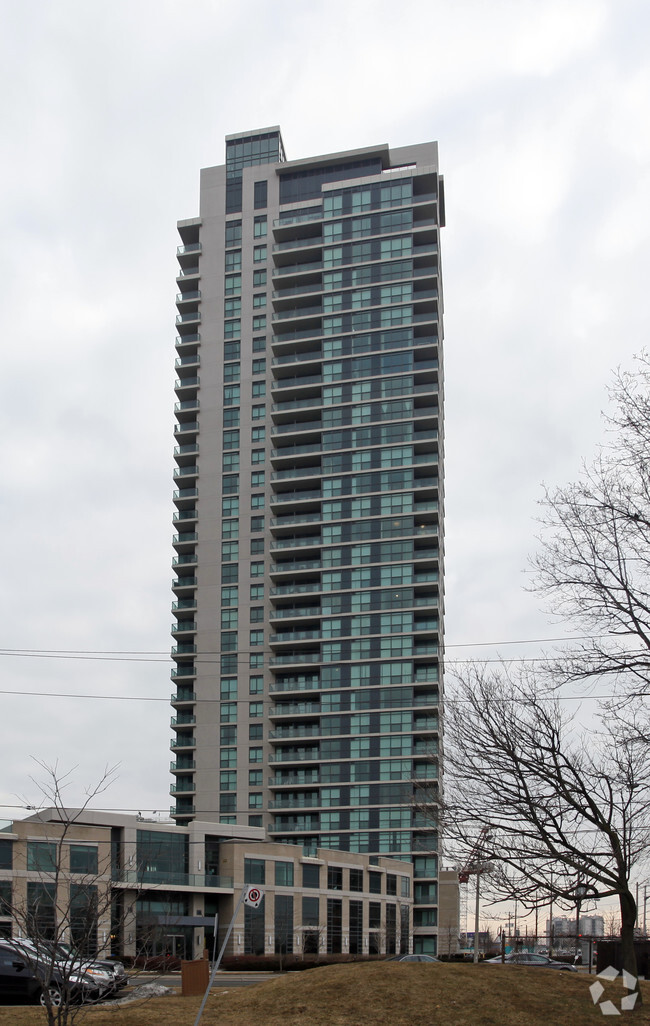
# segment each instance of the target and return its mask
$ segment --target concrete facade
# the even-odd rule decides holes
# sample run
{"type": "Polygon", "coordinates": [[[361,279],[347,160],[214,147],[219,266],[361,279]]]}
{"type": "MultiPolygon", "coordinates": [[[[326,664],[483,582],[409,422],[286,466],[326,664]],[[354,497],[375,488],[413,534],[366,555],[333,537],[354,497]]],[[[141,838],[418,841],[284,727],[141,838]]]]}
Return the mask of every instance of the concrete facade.
{"type": "MultiPolygon", "coordinates": [[[[0,935],[18,937],[31,935],[30,920],[38,897],[27,888],[49,888],[57,911],[57,939],[74,944],[74,923],[70,913],[72,888],[98,893],[97,914],[91,936],[83,936],[91,954],[128,956],[165,953],[185,958],[201,957],[207,947],[211,954],[214,941],[214,916],[218,915],[218,942],[220,947],[244,886],[257,883],[265,894],[259,911],[240,906],[226,954],[307,954],[312,953],[387,954],[410,951],[413,901],[413,868],[410,862],[324,850],[307,857],[297,845],[266,842],[262,829],[195,822],[185,826],[130,816],[66,810],[47,809],[24,820],[7,824],[0,832],[0,935]]],[[[43,918],[38,936],[49,936],[49,923],[43,918]]]]}
{"type": "Polygon", "coordinates": [[[435,142],[393,149],[384,145],[287,162],[278,127],[226,138],[226,165],[202,169],[199,215],[179,222],[174,522],[174,683],[172,815],[180,825],[196,819],[227,825],[263,827],[271,841],[299,845],[307,854],[323,848],[412,859],[418,881],[414,941],[416,950],[435,952],[437,927],[437,799],[441,674],[439,657],[444,609],[443,568],[442,299],[439,262],[439,229],[444,223],[444,195],[435,142]]]}

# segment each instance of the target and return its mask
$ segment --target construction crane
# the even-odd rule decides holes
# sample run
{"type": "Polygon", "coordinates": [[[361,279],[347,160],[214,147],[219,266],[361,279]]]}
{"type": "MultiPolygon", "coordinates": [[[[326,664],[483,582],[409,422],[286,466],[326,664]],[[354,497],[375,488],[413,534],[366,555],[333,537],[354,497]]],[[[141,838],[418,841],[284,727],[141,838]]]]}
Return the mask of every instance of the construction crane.
{"type": "Polygon", "coordinates": [[[491,827],[487,825],[482,827],[478,837],[472,848],[464,865],[459,871],[458,877],[460,883],[468,883],[471,875],[476,875],[475,906],[475,921],[473,955],[473,961],[477,964],[479,953],[479,917],[480,895],[480,879],[482,874],[490,872],[492,868],[492,863],[486,859],[486,853],[491,837],[491,827]]]}

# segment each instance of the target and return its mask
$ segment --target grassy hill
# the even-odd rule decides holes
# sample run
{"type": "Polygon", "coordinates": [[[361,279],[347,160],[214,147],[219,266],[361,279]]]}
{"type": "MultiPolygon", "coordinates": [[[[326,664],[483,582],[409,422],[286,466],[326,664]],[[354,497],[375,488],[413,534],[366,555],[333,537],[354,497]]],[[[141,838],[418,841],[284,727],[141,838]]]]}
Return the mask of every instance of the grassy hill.
{"type": "MultiPolygon", "coordinates": [[[[335,965],[282,976],[253,987],[229,990],[223,976],[218,977],[221,985],[210,997],[202,1019],[202,1026],[587,1026],[608,1021],[593,1003],[588,989],[595,976],[514,966],[408,963],[371,963],[335,965]]],[[[175,996],[140,1002],[126,1008],[99,1007],[82,1012],[82,1022],[94,1026],[193,1026],[200,999],[175,996]]],[[[31,1026],[44,1020],[42,1011],[33,1009],[0,1009],[0,1022],[11,1021],[12,1026],[31,1026]]],[[[650,1026],[650,982],[643,986],[645,1006],[633,1012],[625,1012],[623,1021],[635,1026],[650,1026]]],[[[607,984],[605,996],[620,1006],[620,999],[625,992],[620,984],[607,984]]]]}

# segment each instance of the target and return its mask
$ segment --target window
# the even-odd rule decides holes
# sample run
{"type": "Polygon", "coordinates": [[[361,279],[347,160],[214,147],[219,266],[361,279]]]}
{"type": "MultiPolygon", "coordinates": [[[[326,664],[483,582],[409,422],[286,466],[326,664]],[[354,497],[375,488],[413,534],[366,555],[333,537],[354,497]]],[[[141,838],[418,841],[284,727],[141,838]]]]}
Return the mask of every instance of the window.
{"type": "Polygon", "coordinates": [[[259,215],[254,218],[254,237],[257,238],[265,237],[267,234],[267,219],[266,215],[259,215]]]}
{"type": "Polygon", "coordinates": [[[327,873],[327,890],[342,890],[343,884],[343,872],[342,868],[329,866],[327,873]]]}
{"type": "Polygon", "coordinates": [[[238,316],[241,312],[241,299],[237,297],[238,298],[226,298],[224,302],[224,318],[230,318],[238,316]]]}
{"type": "Polygon", "coordinates": [[[239,464],[240,462],[239,451],[233,452],[224,452],[222,456],[222,470],[227,471],[234,471],[239,470],[239,464]]]}
{"type": "Polygon", "coordinates": [[[231,516],[236,516],[239,512],[239,498],[235,497],[225,496],[222,500],[222,516],[226,517],[231,516]]]}
{"type": "Polygon", "coordinates": [[[231,430],[227,430],[223,432],[223,450],[237,449],[239,448],[240,440],[240,431],[236,428],[231,430]]]}
{"type": "Polygon", "coordinates": [[[57,867],[57,844],[53,842],[27,841],[27,870],[46,872],[54,872],[57,867]]]}
{"type": "Polygon", "coordinates": [[[237,774],[235,770],[222,770],[220,773],[220,789],[223,791],[236,791],[237,787],[237,774]]]}
{"type": "Polygon", "coordinates": [[[254,675],[249,678],[249,694],[261,694],[263,691],[263,675],[254,675]]]}
{"type": "Polygon", "coordinates": [[[239,543],[236,541],[224,541],[222,545],[221,555],[222,561],[227,562],[236,561],[239,556],[239,543]]]}
{"type": "Polygon", "coordinates": [[[263,747],[249,747],[249,763],[259,763],[263,761],[263,747]]]}
{"type": "Polygon", "coordinates": [[[254,209],[266,208],[267,204],[268,183],[265,179],[264,181],[254,182],[254,209]]]}
{"type": "Polygon", "coordinates": [[[264,553],[264,538],[257,538],[251,539],[250,546],[250,555],[259,555],[264,553]]]}
{"type": "Polygon", "coordinates": [[[266,315],[259,315],[253,316],[252,323],[253,332],[254,331],[264,330],[266,327],[266,315]]]}
{"type": "Polygon", "coordinates": [[[266,245],[258,245],[254,247],[253,254],[253,258],[254,262],[261,262],[267,260],[267,249],[266,245]]]}
{"type": "Polygon", "coordinates": [[[253,339],[252,350],[254,353],[259,352],[264,352],[266,349],[266,338],[263,336],[259,337],[254,337],[253,339]]]}
{"type": "Polygon", "coordinates": [[[225,746],[236,745],[237,741],[237,729],[236,725],[220,725],[220,744],[225,746]]]}
{"type": "Polygon", "coordinates": [[[236,519],[228,519],[222,521],[222,538],[230,538],[235,539],[238,537],[239,525],[239,521],[236,519]]]}
{"type": "Polygon", "coordinates": [[[302,869],[302,888],[314,888],[318,889],[320,886],[320,865],[303,864],[302,869]]]}
{"type": "Polygon", "coordinates": [[[237,583],[238,579],[238,563],[233,563],[231,564],[224,564],[221,569],[221,584],[230,584],[237,583]]]}
{"type": "Polygon", "coordinates": [[[291,862],[275,862],[275,885],[277,886],[294,887],[294,864],[291,862]]]}
{"type": "Polygon", "coordinates": [[[263,645],[264,641],[264,630],[250,630],[250,646],[256,646],[263,645]]]}
{"type": "Polygon", "coordinates": [[[370,893],[381,894],[381,888],[382,874],[370,870],[368,874],[369,882],[368,889],[370,893]]]}
{"type": "Polygon", "coordinates": [[[0,869],[12,869],[13,859],[13,842],[7,839],[0,839],[0,869]]]}
{"type": "Polygon", "coordinates": [[[260,398],[265,397],[266,393],[266,381],[254,381],[252,384],[252,398],[260,398]]]}
{"type": "Polygon", "coordinates": [[[261,740],[263,737],[263,724],[249,724],[249,740],[261,740]]]}
{"type": "Polygon", "coordinates": [[[98,874],[98,849],[96,846],[76,844],[70,844],[70,873],[98,874]]]}
{"type": "Polygon", "coordinates": [[[255,827],[263,827],[263,817],[260,815],[248,815],[248,825],[255,827]]]}
{"type": "Polygon", "coordinates": [[[233,221],[226,222],[225,229],[225,244],[226,248],[239,245],[242,240],[242,224],[241,220],[235,220],[233,221]]]}
{"type": "Polygon", "coordinates": [[[236,631],[221,632],[221,652],[233,652],[237,650],[237,635],[236,631]]]}
{"type": "Polygon", "coordinates": [[[254,443],[265,441],[266,435],[266,430],[264,426],[259,427],[253,427],[251,431],[251,441],[254,443]]]}
{"type": "Polygon", "coordinates": [[[264,374],[266,370],[266,358],[258,359],[252,361],[252,371],[253,375],[264,374]]]}
{"type": "Polygon", "coordinates": [[[220,682],[220,696],[222,700],[235,699],[237,694],[237,677],[229,677],[227,678],[222,678],[220,682]]]}
{"type": "Polygon", "coordinates": [[[224,360],[239,360],[241,353],[241,345],[240,341],[230,342],[224,343],[224,360]]]}
{"type": "Polygon", "coordinates": [[[256,787],[263,787],[263,770],[259,769],[249,770],[249,786],[256,787]]]}
{"type": "Polygon", "coordinates": [[[250,653],[249,658],[249,669],[259,669],[264,667],[264,654],[260,652],[256,653],[250,653]]]}
{"type": "Polygon", "coordinates": [[[219,804],[220,812],[236,812],[236,792],[231,794],[221,794],[219,804]]]}
{"type": "Polygon", "coordinates": [[[227,275],[225,279],[225,295],[230,296],[241,293],[241,285],[242,281],[241,274],[233,274],[231,275],[227,275]]]}
{"type": "Polygon", "coordinates": [[[262,792],[253,792],[249,794],[249,808],[259,809],[263,807],[263,796],[262,792]]]}
{"type": "Polygon", "coordinates": [[[264,561],[252,561],[250,565],[250,577],[260,576],[264,575],[264,561]]]}
{"type": "Polygon", "coordinates": [[[249,591],[251,601],[261,601],[264,597],[264,584],[251,584],[250,587],[250,593],[249,591]]]}
{"type": "Polygon", "coordinates": [[[223,402],[224,406],[236,405],[240,400],[240,385],[224,385],[223,390],[223,402]]]}
{"type": "Polygon", "coordinates": [[[266,408],[264,404],[258,405],[252,405],[252,420],[260,419],[264,419],[266,414],[266,408]]]}
{"type": "Polygon", "coordinates": [[[240,270],[242,262],[242,257],[241,250],[234,250],[225,254],[225,268],[226,272],[240,270]]]}
{"type": "Polygon", "coordinates": [[[259,293],[253,295],[253,308],[265,308],[267,304],[267,298],[265,293],[259,293]]]}
{"type": "Polygon", "coordinates": [[[250,520],[250,526],[251,532],[258,532],[264,530],[264,521],[265,519],[263,515],[259,516],[252,516],[250,520]]]}
{"type": "Polygon", "coordinates": [[[250,623],[264,623],[264,610],[261,606],[259,607],[252,607],[250,610],[250,623]]]}
{"type": "Polygon", "coordinates": [[[240,379],[240,364],[238,363],[233,363],[225,364],[224,369],[224,382],[238,382],[240,379]]]}
{"type": "Polygon", "coordinates": [[[255,471],[251,473],[251,487],[256,488],[263,487],[265,483],[265,471],[255,471]]]}
{"type": "Polygon", "coordinates": [[[363,869],[350,868],[350,885],[349,887],[350,891],[359,892],[363,892],[363,869]]]}
{"type": "Polygon", "coordinates": [[[224,323],[224,338],[227,339],[239,338],[241,334],[241,320],[238,318],[227,320],[224,323]]]}
{"type": "Polygon", "coordinates": [[[224,409],[223,414],[223,424],[224,428],[231,427],[235,427],[239,426],[240,420],[240,412],[239,407],[235,409],[224,409]]]}
{"type": "Polygon", "coordinates": [[[222,629],[236,629],[238,625],[238,612],[237,608],[227,608],[221,610],[221,625],[222,629]]]}
{"type": "Polygon", "coordinates": [[[253,287],[263,286],[267,284],[267,273],[266,269],[262,270],[257,270],[253,272],[253,287]]]}
{"type": "Polygon", "coordinates": [[[261,718],[263,715],[263,702],[249,702],[249,718],[261,718]]]}
{"type": "Polygon", "coordinates": [[[222,481],[222,490],[224,495],[229,494],[236,494],[239,490],[239,478],[237,474],[228,474],[223,476],[222,481]]]}
{"type": "Polygon", "coordinates": [[[397,896],[397,879],[396,875],[392,874],[386,874],[386,895],[397,896]]]}

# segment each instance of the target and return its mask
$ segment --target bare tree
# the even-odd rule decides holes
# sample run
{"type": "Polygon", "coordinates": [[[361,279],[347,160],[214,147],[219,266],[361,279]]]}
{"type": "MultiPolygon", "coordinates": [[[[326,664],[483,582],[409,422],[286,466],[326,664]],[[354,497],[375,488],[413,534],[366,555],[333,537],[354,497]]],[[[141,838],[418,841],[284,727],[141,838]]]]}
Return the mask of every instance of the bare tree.
{"type": "Polygon", "coordinates": [[[519,674],[473,665],[456,683],[452,699],[448,700],[446,723],[447,796],[443,812],[448,844],[466,852],[484,827],[490,828],[483,855],[495,863],[495,872],[490,875],[490,887],[500,897],[518,898],[530,910],[552,899],[568,908],[587,898],[617,896],[620,905],[623,966],[636,977],[633,934],[637,908],[629,882],[633,868],[645,855],[650,839],[650,748],[618,717],[603,707],[600,729],[582,734],[551,694],[540,695],[538,682],[523,670],[519,674]]]}
{"type": "Polygon", "coordinates": [[[83,1005],[84,994],[93,994],[89,984],[95,978],[99,989],[107,980],[91,962],[97,953],[98,928],[109,937],[113,910],[110,843],[104,846],[103,857],[98,845],[73,845],[78,835],[74,828],[78,825],[90,803],[107,789],[113,780],[115,770],[107,767],[99,782],[87,789],[81,807],[71,810],[66,807],[63,794],[70,781],[71,771],[62,773],[56,765],[51,767],[38,762],[45,775],[44,781],[35,781],[41,793],[42,823],[38,822],[38,815],[30,817],[30,826],[39,838],[27,841],[24,847],[25,863],[19,876],[15,876],[11,898],[4,902],[5,913],[11,916],[20,937],[5,942],[13,945],[16,955],[40,980],[42,987],[41,1002],[46,1010],[48,1026],[66,1026],[74,1020],[83,1005]],[[72,865],[74,849],[82,864],[72,865]]]}
{"type": "Polygon", "coordinates": [[[609,395],[615,412],[605,417],[610,437],[591,465],[586,465],[578,482],[546,491],[542,506],[541,549],[532,561],[535,573],[534,589],[545,596],[553,612],[590,636],[566,658],[551,667],[556,683],[566,679],[585,680],[605,675],[613,680],[624,696],[647,696],[650,692],[650,356],[642,352],[633,372],[617,372],[609,395]]]}

